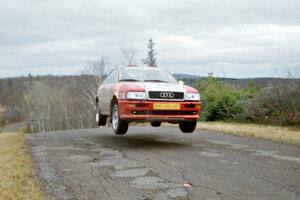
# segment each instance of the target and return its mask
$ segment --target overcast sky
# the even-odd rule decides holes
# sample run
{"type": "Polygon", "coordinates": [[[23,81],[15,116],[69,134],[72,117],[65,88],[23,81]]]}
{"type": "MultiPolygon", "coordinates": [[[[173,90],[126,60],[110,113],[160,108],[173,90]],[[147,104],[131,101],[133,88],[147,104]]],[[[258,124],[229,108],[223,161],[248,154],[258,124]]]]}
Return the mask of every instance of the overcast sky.
{"type": "Polygon", "coordinates": [[[166,1],[158,0],[112,0],[108,1],[90,0],[0,0],[0,77],[18,76],[32,74],[79,74],[88,61],[98,60],[102,55],[107,58],[112,66],[120,65],[124,61],[121,49],[128,46],[137,49],[136,62],[141,64],[141,59],[146,57],[146,46],[149,38],[153,38],[156,43],[157,59],[159,65],[174,73],[182,73],[204,75],[212,71],[216,76],[235,77],[272,77],[285,76],[290,71],[295,75],[300,76],[300,0],[294,0],[179,0],[166,1]]]}

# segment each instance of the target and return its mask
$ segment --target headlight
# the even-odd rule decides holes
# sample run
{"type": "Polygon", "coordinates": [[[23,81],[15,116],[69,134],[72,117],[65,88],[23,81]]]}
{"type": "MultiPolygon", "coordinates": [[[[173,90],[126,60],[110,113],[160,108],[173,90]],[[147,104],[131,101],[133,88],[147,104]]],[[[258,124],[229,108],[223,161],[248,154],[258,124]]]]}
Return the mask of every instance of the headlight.
{"type": "Polygon", "coordinates": [[[200,94],[198,93],[186,93],[185,96],[185,100],[198,101],[200,101],[200,94]]]}
{"type": "Polygon", "coordinates": [[[146,99],[146,93],[144,92],[128,92],[126,96],[127,99],[137,99],[142,100],[146,99]]]}

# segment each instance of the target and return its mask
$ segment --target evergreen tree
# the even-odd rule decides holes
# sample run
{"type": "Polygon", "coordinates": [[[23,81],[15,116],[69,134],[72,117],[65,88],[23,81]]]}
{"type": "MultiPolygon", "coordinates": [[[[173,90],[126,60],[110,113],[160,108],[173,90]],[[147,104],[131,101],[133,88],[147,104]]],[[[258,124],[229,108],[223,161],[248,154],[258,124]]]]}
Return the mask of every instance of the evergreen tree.
{"type": "Polygon", "coordinates": [[[154,49],[154,46],[155,44],[152,39],[149,39],[149,42],[147,46],[148,50],[148,56],[147,58],[142,60],[145,64],[149,64],[147,65],[154,67],[152,66],[157,66],[156,60],[156,56],[157,54],[154,49]]]}

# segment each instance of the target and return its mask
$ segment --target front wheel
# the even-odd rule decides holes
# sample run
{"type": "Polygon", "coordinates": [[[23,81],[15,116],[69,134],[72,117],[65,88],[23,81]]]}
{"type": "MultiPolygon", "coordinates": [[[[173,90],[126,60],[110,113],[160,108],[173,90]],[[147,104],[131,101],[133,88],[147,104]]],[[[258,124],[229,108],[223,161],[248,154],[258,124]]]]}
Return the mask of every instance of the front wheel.
{"type": "Polygon", "coordinates": [[[179,126],[180,130],[184,133],[190,133],[194,131],[196,127],[197,123],[197,121],[181,121],[183,122],[179,122],[179,126]]]}
{"type": "Polygon", "coordinates": [[[122,135],[126,134],[127,130],[128,130],[128,122],[125,121],[121,119],[120,120],[119,109],[118,103],[114,103],[112,107],[112,126],[114,133],[118,135],[122,135]]]}

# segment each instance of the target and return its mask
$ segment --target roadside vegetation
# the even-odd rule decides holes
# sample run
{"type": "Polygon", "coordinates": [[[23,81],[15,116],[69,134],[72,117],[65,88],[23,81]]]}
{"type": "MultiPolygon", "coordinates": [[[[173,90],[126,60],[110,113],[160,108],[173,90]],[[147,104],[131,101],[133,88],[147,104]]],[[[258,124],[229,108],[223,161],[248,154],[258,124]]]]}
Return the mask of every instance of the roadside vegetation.
{"type": "Polygon", "coordinates": [[[46,132],[55,130],[76,129],[95,127],[94,118],[94,91],[89,88],[96,88],[98,83],[94,80],[94,76],[88,75],[82,75],[80,76],[66,76],[62,77],[52,76],[35,77],[31,76],[18,78],[4,79],[0,80],[1,89],[0,92],[0,101],[2,105],[0,112],[0,127],[3,126],[20,121],[24,121],[26,123],[28,132],[46,132]]]}
{"type": "Polygon", "coordinates": [[[264,86],[255,84],[252,80],[245,84],[241,85],[237,84],[232,84],[232,82],[227,82],[220,78],[214,77],[209,77],[198,81],[197,86],[201,93],[202,105],[202,110],[201,121],[197,127],[201,129],[214,131],[241,136],[249,136],[296,144],[300,144],[300,79],[289,79],[285,81],[281,79],[273,80],[264,86]]]}
{"type": "Polygon", "coordinates": [[[254,86],[251,80],[246,86],[242,87],[225,82],[221,79],[213,77],[209,77],[199,81],[198,82],[197,86],[201,93],[201,97],[203,104],[202,121],[215,121],[238,122],[264,124],[279,126],[287,126],[300,127],[300,79],[291,79],[285,82],[279,82],[270,82],[266,87],[254,86]]]}
{"type": "Polygon", "coordinates": [[[240,88],[222,81],[222,80],[216,77],[211,76],[198,81],[197,87],[201,94],[202,107],[203,111],[201,121],[221,121],[238,120],[241,116],[244,110],[244,107],[247,101],[255,97],[261,88],[252,86],[251,81],[246,88],[240,88]]]}
{"type": "Polygon", "coordinates": [[[2,133],[0,136],[0,199],[11,200],[25,200],[23,199],[38,200],[43,199],[39,183],[35,178],[34,180],[35,172],[35,167],[29,153],[25,142],[25,138],[23,133],[2,133]]]}

